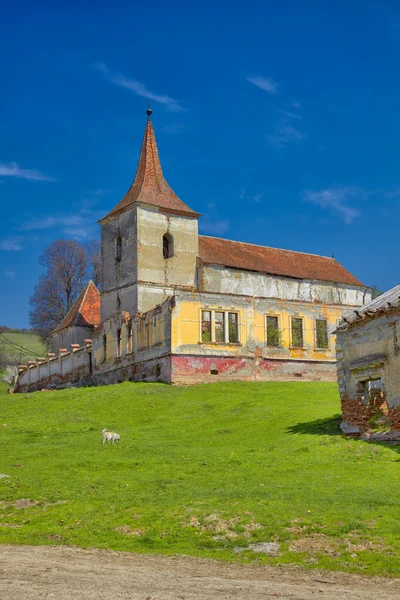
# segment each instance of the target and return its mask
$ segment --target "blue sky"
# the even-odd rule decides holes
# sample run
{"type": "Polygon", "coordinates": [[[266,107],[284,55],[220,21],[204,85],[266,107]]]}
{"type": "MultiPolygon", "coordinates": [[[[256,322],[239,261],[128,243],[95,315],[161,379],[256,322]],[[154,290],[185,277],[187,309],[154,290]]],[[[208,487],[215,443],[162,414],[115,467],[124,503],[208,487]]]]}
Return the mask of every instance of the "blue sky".
{"type": "Polygon", "coordinates": [[[121,200],[134,175],[146,119],[147,98],[151,97],[154,125],[166,180],[185,203],[202,214],[200,230],[205,234],[335,257],[366,285],[376,284],[385,291],[399,282],[398,263],[400,176],[398,145],[400,125],[400,81],[399,77],[400,11],[399,2],[336,1],[202,2],[196,5],[172,0],[165,2],[63,3],[14,2],[3,8],[0,23],[0,196],[2,211],[0,222],[0,324],[18,327],[29,326],[28,301],[41,271],[37,260],[47,244],[58,238],[92,239],[100,235],[96,222],[121,200]]]}

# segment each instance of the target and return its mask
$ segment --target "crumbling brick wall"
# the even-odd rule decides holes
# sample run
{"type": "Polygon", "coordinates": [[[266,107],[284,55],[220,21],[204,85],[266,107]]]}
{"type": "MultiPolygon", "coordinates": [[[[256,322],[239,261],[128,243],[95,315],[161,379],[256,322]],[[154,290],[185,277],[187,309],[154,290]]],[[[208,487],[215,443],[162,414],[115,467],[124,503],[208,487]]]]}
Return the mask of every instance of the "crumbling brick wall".
{"type": "Polygon", "coordinates": [[[341,427],[345,435],[374,437],[390,440],[400,440],[400,354],[397,348],[400,328],[400,314],[398,308],[390,308],[386,310],[357,319],[337,331],[336,351],[337,363],[337,378],[341,402],[343,420],[341,427]]]}

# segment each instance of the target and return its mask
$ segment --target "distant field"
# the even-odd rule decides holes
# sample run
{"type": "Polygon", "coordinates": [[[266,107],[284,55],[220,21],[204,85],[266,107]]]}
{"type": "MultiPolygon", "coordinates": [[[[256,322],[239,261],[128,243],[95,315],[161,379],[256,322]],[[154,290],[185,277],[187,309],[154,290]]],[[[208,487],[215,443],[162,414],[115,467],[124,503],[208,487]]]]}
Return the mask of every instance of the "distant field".
{"type": "Polygon", "coordinates": [[[0,386],[0,472],[8,476],[0,478],[0,542],[15,544],[62,544],[137,552],[175,554],[220,558],[228,561],[292,564],[380,575],[400,575],[399,448],[343,438],[340,433],[339,401],[336,385],[321,383],[246,383],[236,382],[173,388],[162,384],[125,383],[119,385],[7,396],[0,386]],[[279,544],[277,557],[256,553],[249,549],[249,543],[271,542],[279,544]],[[101,428],[112,428],[122,436],[120,445],[102,445],[101,428]]]}
{"type": "Polygon", "coordinates": [[[47,354],[47,350],[43,344],[39,336],[32,334],[14,333],[6,332],[0,335],[0,349],[8,356],[16,357],[19,363],[21,357],[23,362],[29,360],[35,360],[35,358],[47,354]]]}

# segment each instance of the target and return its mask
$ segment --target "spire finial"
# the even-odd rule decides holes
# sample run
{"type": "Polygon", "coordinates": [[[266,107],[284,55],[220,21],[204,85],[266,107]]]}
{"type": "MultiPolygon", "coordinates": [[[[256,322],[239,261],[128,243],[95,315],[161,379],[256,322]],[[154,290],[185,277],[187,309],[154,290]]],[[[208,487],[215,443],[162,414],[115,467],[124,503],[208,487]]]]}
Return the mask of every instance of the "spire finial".
{"type": "Polygon", "coordinates": [[[152,113],[152,111],[150,105],[150,100],[148,100],[148,110],[147,108],[146,113],[148,115],[148,119],[149,121],[152,113]]]}

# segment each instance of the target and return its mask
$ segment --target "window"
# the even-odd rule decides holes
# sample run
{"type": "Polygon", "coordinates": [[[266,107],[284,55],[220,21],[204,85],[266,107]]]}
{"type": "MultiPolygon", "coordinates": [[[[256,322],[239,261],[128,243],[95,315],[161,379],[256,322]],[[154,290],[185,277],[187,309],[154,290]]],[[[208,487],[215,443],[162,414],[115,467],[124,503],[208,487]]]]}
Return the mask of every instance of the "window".
{"type": "Polygon", "coordinates": [[[229,339],[229,343],[237,343],[238,341],[238,317],[237,313],[228,313],[228,319],[229,339]]]}
{"type": "Polygon", "coordinates": [[[280,346],[280,337],[279,324],[279,320],[277,316],[267,316],[266,327],[266,337],[267,345],[272,347],[276,347],[280,346]]]}
{"type": "Polygon", "coordinates": [[[211,342],[211,312],[209,311],[202,311],[202,320],[201,341],[203,342],[211,342]]]}
{"type": "Polygon", "coordinates": [[[116,241],[116,251],[115,258],[116,262],[120,262],[122,257],[122,239],[120,235],[118,235],[116,241]]]}
{"type": "Polygon", "coordinates": [[[105,334],[103,336],[103,361],[105,362],[107,359],[107,338],[105,334]]]}
{"type": "Polygon", "coordinates": [[[234,312],[222,311],[217,311],[203,310],[201,314],[201,341],[204,342],[227,343],[238,343],[239,341],[238,314],[234,312]]]}
{"type": "Polygon", "coordinates": [[[132,325],[128,325],[127,330],[127,353],[131,353],[133,344],[132,343],[133,339],[132,332],[132,325]]]}
{"type": "Polygon", "coordinates": [[[120,311],[121,307],[121,302],[119,294],[117,294],[116,303],[117,312],[118,311],[120,311]]]}
{"type": "Polygon", "coordinates": [[[226,342],[225,341],[225,332],[224,313],[222,312],[215,312],[215,342],[222,343],[226,342]]]}
{"type": "Polygon", "coordinates": [[[295,348],[303,348],[304,344],[303,335],[303,319],[299,318],[291,317],[291,346],[295,348]]]}
{"type": "Polygon", "coordinates": [[[164,259],[166,259],[171,258],[174,254],[173,240],[173,236],[169,233],[165,233],[163,237],[163,255],[164,259]]]}
{"type": "Polygon", "coordinates": [[[315,321],[316,333],[316,347],[320,349],[329,348],[328,331],[327,326],[327,320],[323,319],[318,319],[315,321]]]}
{"type": "Polygon", "coordinates": [[[117,332],[117,355],[118,357],[121,356],[121,329],[118,329],[117,332]]]}

